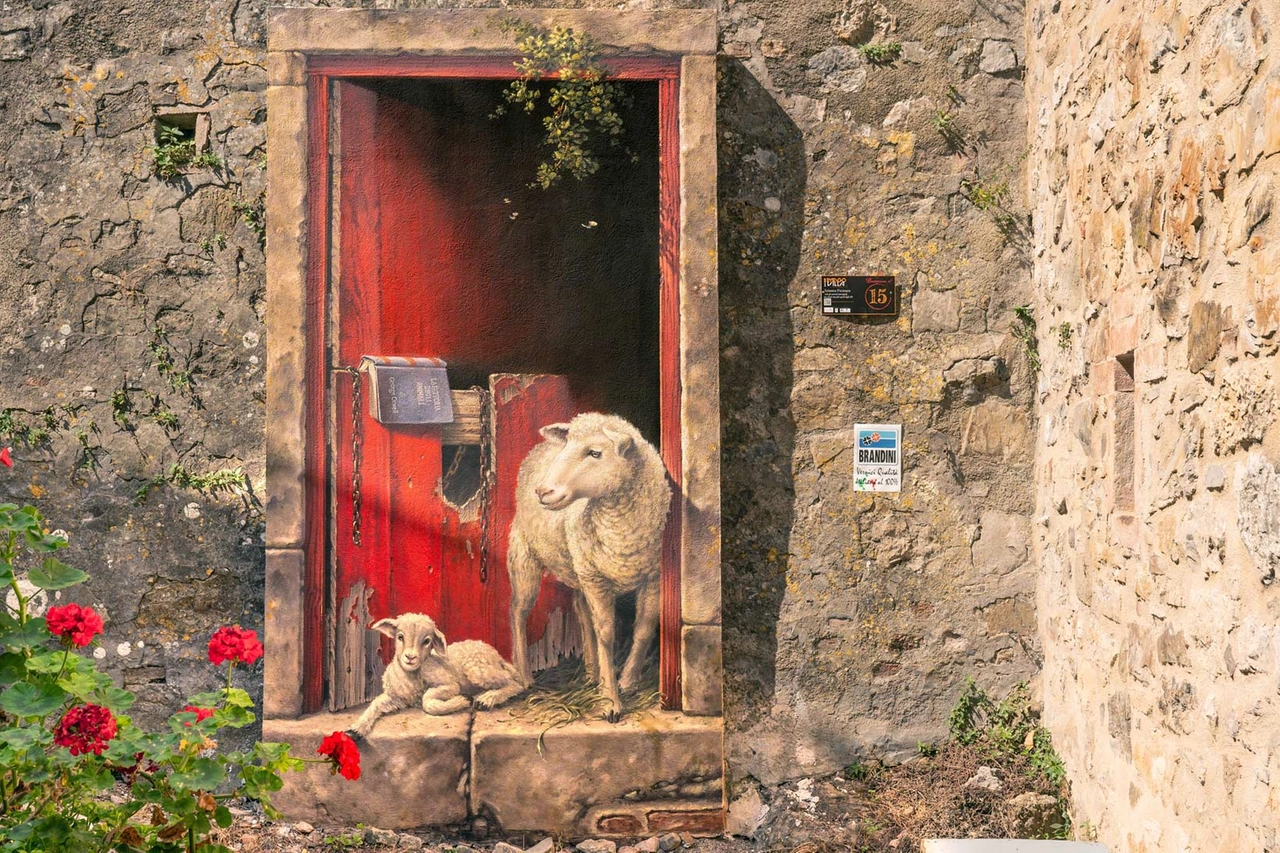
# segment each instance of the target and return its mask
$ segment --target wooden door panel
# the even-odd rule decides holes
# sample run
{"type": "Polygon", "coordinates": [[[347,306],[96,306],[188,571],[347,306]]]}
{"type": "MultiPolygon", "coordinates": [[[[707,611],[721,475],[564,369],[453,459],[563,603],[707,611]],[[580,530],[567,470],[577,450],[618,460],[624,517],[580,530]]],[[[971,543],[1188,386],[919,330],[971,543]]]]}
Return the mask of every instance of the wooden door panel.
{"type": "Polygon", "coordinates": [[[362,87],[339,83],[338,127],[341,138],[338,185],[340,198],[339,225],[341,229],[338,299],[339,331],[334,369],[328,371],[334,408],[334,440],[330,448],[334,498],[333,561],[328,605],[329,701],[334,710],[365,702],[377,693],[376,671],[358,650],[369,648],[368,621],[391,615],[390,587],[391,501],[389,476],[390,440],[388,433],[367,414],[367,394],[358,414],[361,466],[358,482],[360,490],[360,544],[354,542],[353,481],[355,428],[352,411],[353,388],[350,375],[339,368],[357,364],[362,353],[379,351],[381,340],[380,248],[382,233],[381,195],[376,173],[377,158],[369,155],[376,147],[372,114],[376,99],[362,87]]]}
{"type": "MultiPolygon", "coordinates": [[[[516,485],[520,464],[531,449],[543,440],[539,431],[545,425],[570,420],[579,410],[566,377],[551,375],[494,374],[490,379],[494,450],[495,481],[494,494],[490,504],[490,524],[495,540],[491,548],[489,579],[478,608],[497,631],[497,646],[504,656],[511,657],[510,603],[510,584],[506,569],[509,530],[515,513],[516,485]]],[[[576,629],[562,627],[566,618],[572,623],[572,593],[548,575],[543,580],[537,604],[529,616],[528,635],[531,649],[544,639],[549,621],[554,620],[556,636],[549,638],[558,648],[535,650],[532,659],[553,661],[558,655],[581,651],[581,640],[574,644],[576,629]]]]}

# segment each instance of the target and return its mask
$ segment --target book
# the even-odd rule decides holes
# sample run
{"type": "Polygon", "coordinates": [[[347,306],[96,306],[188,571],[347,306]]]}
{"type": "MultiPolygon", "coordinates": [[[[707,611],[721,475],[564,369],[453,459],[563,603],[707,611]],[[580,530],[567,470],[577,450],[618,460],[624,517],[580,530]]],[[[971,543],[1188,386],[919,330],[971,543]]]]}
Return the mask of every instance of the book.
{"type": "Polygon", "coordinates": [[[359,370],[368,376],[369,415],[381,424],[424,424],[453,423],[454,417],[445,361],[437,358],[423,357],[364,355],[360,361],[359,370]]]}

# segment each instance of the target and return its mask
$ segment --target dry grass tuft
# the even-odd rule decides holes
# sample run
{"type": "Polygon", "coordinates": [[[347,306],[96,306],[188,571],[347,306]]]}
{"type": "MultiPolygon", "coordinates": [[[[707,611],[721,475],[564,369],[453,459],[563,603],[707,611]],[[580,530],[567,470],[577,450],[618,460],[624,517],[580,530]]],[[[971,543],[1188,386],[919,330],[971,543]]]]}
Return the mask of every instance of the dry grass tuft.
{"type": "MultiPolygon", "coordinates": [[[[594,683],[588,683],[583,663],[577,660],[570,660],[536,674],[534,686],[524,696],[523,700],[510,706],[512,717],[545,725],[542,735],[555,728],[569,725],[578,721],[603,716],[607,705],[594,683]]],[[[642,686],[622,694],[624,716],[654,707],[658,701],[658,692],[650,687],[642,686]]],[[[647,669],[641,679],[641,685],[649,685],[656,679],[652,667],[647,669]]],[[[541,752],[543,744],[541,735],[537,746],[541,752]]]]}

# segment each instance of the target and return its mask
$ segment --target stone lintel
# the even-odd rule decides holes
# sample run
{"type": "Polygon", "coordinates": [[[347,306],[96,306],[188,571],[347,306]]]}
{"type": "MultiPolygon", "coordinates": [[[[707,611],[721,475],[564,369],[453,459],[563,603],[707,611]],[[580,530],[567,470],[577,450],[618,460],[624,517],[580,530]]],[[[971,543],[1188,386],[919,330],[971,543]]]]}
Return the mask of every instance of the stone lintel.
{"type": "Polygon", "coordinates": [[[307,186],[307,87],[274,85],[267,88],[267,104],[271,119],[268,125],[268,189],[265,208],[267,240],[266,274],[267,292],[266,328],[268,345],[266,373],[267,546],[278,548],[301,547],[304,541],[305,425],[305,378],[306,346],[305,329],[307,186]]]}
{"type": "MultiPolygon", "coordinates": [[[[483,9],[388,11],[384,10],[287,8],[271,10],[268,26],[268,43],[272,51],[297,51],[309,53],[340,53],[363,52],[440,54],[514,52],[514,40],[491,25],[497,10],[483,9]]],[[[573,9],[520,9],[506,13],[543,27],[564,26],[589,34],[598,44],[633,54],[702,54],[713,58],[717,45],[717,26],[715,10],[630,11],[573,9]]]]}
{"type": "Polygon", "coordinates": [[[264,641],[267,652],[264,657],[264,715],[269,718],[291,718],[299,716],[302,711],[304,653],[303,645],[305,617],[303,595],[305,568],[304,552],[299,549],[270,549],[266,550],[265,611],[264,641]]]}
{"type": "Polygon", "coordinates": [[[722,699],[723,685],[722,636],[720,626],[686,625],[682,629],[681,656],[681,684],[682,706],[685,713],[693,715],[719,715],[722,710],[722,699]]]}
{"type": "Polygon", "coordinates": [[[721,619],[719,357],[719,325],[717,259],[716,63],[715,56],[685,56],[682,61],[679,101],[681,222],[680,227],[681,400],[682,460],[685,497],[682,536],[681,612],[684,623],[718,624],[721,619]]]}
{"type": "MultiPolygon", "coordinates": [[[[410,709],[381,719],[368,738],[360,743],[361,777],[353,782],[331,772],[328,766],[311,764],[302,772],[285,774],[285,787],[271,798],[274,805],[293,821],[306,820],[313,823],[354,825],[358,823],[397,830],[458,824],[468,817],[466,795],[468,763],[468,712],[442,717],[427,716],[419,709],[410,709]]],[[[266,719],[263,724],[263,740],[293,744],[292,755],[313,758],[322,739],[331,732],[349,729],[358,715],[357,711],[319,714],[296,720],[266,719]]]]}
{"type": "Polygon", "coordinates": [[[628,715],[615,725],[596,718],[553,728],[532,719],[514,719],[508,711],[477,712],[472,730],[470,804],[473,813],[490,812],[504,831],[535,830],[574,837],[590,836],[601,829],[591,821],[607,806],[623,807],[651,791],[697,791],[697,800],[718,799],[723,770],[721,717],[689,717],[676,712],[646,711],[628,715]]]}

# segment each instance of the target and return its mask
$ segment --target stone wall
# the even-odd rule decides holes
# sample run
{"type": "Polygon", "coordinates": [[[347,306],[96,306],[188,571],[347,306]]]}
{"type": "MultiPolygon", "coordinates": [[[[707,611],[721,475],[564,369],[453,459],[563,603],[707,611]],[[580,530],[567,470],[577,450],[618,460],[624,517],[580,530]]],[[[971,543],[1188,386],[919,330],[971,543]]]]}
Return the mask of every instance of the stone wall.
{"type": "Polygon", "coordinates": [[[796,3],[777,0],[739,0],[723,9],[720,138],[724,595],[727,736],[735,828],[761,815],[751,778],[764,784],[838,769],[860,758],[913,756],[919,742],[938,741],[966,674],[998,692],[1036,672],[1039,659],[1030,558],[1032,377],[1023,347],[1012,334],[1014,306],[1031,301],[1020,181],[1025,144],[1021,78],[1023,17],[1020,3],[796,3]],[[820,275],[895,273],[905,302],[898,322],[860,322],[820,316],[820,275]],[[906,481],[901,496],[854,492],[853,426],[857,423],[903,423],[906,481]],[[886,66],[867,61],[858,44],[901,42],[902,56],[886,66]]]}
{"type": "MultiPolygon", "coordinates": [[[[727,738],[735,796],[752,803],[755,784],[829,771],[860,757],[903,758],[944,735],[946,715],[969,673],[996,691],[1035,674],[1039,665],[1030,546],[1033,377],[1012,308],[1030,301],[1028,246],[1020,173],[1024,152],[1022,7],[1013,1],[931,0],[884,4],[860,0],[739,0],[721,6],[720,133],[724,602],[727,738]],[[823,319],[818,308],[820,274],[894,273],[902,287],[903,314],[896,323],[823,319]],[[873,497],[852,491],[852,429],[857,421],[903,423],[907,464],[902,495],[873,497]],[[858,48],[867,42],[901,44],[878,63],[858,48]]],[[[226,620],[261,625],[263,436],[263,256],[255,224],[264,180],[263,0],[35,1],[0,16],[0,148],[9,152],[0,171],[0,325],[1,409],[15,410],[3,441],[18,444],[18,473],[0,479],[4,499],[35,499],[72,537],[70,561],[96,573],[84,597],[106,610],[106,656],[153,717],[213,678],[202,658],[206,632],[226,620]],[[219,165],[166,182],[150,170],[154,112],[207,108],[219,165]],[[48,407],[54,428],[25,447],[12,430],[42,424],[48,407]]],[[[748,827],[760,809],[738,808],[748,827]]]]}
{"type": "Polygon", "coordinates": [[[1042,373],[1038,386],[1036,553],[1042,570],[1038,601],[1045,653],[1044,690],[1048,723],[1070,771],[1076,808],[1096,824],[1099,840],[1124,853],[1276,849],[1280,822],[1273,787],[1280,760],[1277,715],[1280,513],[1277,328],[1280,322],[1280,222],[1270,214],[1280,172],[1280,68],[1273,45],[1280,9],[1266,2],[1040,2],[1029,9],[1028,100],[1030,104],[1036,303],[1042,373]]]}
{"type": "Polygon", "coordinates": [[[236,621],[255,628],[261,623],[263,549],[260,504],[263,469],[263,252],[253,225],[264,185],[264,79],[261,10],[237,2],[33,2],[8,5],[0,20],[0,266],[0,443],[15,445],[16,468],[0,476],[0,501],[34,502],[71,540],[66,562],[91,572],[94,583],[75,594],[100,609],[108,622],[101,649],[109,668],[140,698],[135,715],[152,720],[173,711],[190,692],[216,687],[219,674],[206,662],[204,644],[214,627],[236,621]],[[167,181],[151,173],[155,110],[209,110],[212,150],[222,164],[167,181]]]}

